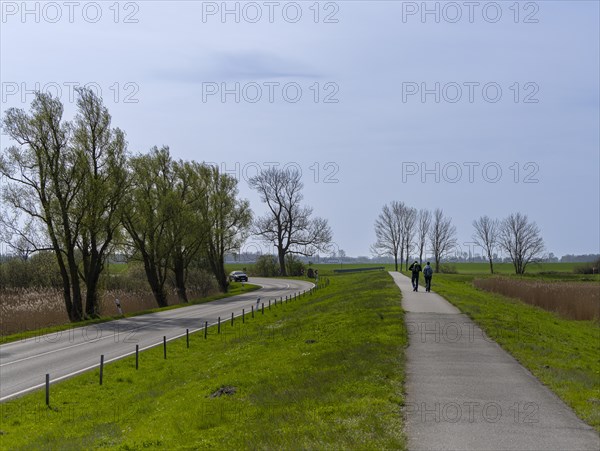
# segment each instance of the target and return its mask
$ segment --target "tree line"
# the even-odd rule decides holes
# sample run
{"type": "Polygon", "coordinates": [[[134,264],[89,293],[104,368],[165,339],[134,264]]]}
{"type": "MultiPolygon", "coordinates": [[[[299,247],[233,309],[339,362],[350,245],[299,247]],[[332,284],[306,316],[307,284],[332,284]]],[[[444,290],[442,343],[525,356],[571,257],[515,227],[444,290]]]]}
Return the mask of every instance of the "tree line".
{"type": "MultiPolygon", "coordinates": [[[[404,263],[407,269],[410,255],[418,256],[418,260],[422,264],[424,252],[429,251],[435,262],[435,271],[440,272],[440,262],[457,246],[456,231],[451,218],[445,215],[442,209],[437,208],[432,212],[426,209],[418,210],[400,201],[393,201],[385,205],[375,221],[375,229],[376,241],[371,247],[372,254],[382,256],[386,255],[394,258],[396,272],[400,261],[400,271],[404,263]]],[[[485,215],[473,221],[474,232],[472,236],[474,242],[484,250],[490,266],[490,272],[494,273],[493,260],[494,251],[499,247],[508,254],[517,274],[524,274],[528,264],[539,259],[544,248],[544,243],[538,226],[521,213],[513,213],[501,220],[491,218],[485,215]]]]}
{"type": "Polygon", "coordinates": [[[17,144],[0,152],[0,174],[8,181],[2,194],[2,213],[0,217],[0,237],[22,256],[41,251],[52,251],[59,269],[65,306],[71,322],[97,316],[99,312],[99,281],[110,254],[117,250],[142,263],[148,284],[159,307],[167,306],[166,281],[172,280],[180,302],[189,302],[185,283],[190,269],[196,267],[209,268],[222,291],[226,293],[229,283],[224,264],[225,255],[239,249],[250,233],[274,244],[277,249],[281,275],[286,275],[287,256],[307,255],[326,248],[332,236],[327,220],[312,216],[312,208],[302,205],[302,183],[298,172],[272,167],[249,180],[250,187],[258,191],[267,208],[267,213],[254,221],[249,202],[238,197],[237,179],[219,172],[217,167],[191,161],[175,160],[167,146],[153,148],[147,153],[130,154],[124,131],[111,125],[111,116],[100,98],[91,89],[77,88],[76,117],[71,121],[63,119],[64,108],[60,100],[47,93],[36,93],[29,112],[11,107],[2,119],[3,131],[17,144]]]}

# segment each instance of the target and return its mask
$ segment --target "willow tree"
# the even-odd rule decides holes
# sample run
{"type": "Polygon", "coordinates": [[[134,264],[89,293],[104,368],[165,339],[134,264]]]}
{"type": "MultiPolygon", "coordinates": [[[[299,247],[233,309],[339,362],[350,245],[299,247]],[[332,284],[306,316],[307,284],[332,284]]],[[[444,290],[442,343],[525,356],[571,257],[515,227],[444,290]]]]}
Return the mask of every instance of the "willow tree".
{"type": "Polygon", "coordinates": [[[81,173],[77,158],[71,145],[72,124],[63,120],[63,104],[51,95],[37,92],[28,113],[18,108],[10,108],[3,119],[4,132],[19,145],[8,147],[0,156],[0,172],[8,181],[3,194],[4,203],[31,228],[41,227],[45,235],[43,243],[34,243],[37,249],[49,248],[53,251],[60,270],[65,307],[71,322],[83,319],[82,296],[76,253],[76,244],[82,223],[80,215],[73,215],[76,201],[82,189],[81,173]]]}
{"type": "Polygon", "coordinates": [[[120,213],[127,188],[127,177],[126,168],[127,160],[125,136],[121,129],[111,129],[111,116],[99,97],[88,89],[78,89],[79,97],[77,103],[78,113],[75,119],[73,135],[73,151],[78,167],[78,175],[81,185],[74,203],[76,208],[72,211],[73,223],[80,223],[79,233],[76,243],[82,258],[80,274],[86,286],[86,297],[85,312],[88,317],[96,316],[99,312],[98,283],[113,243],[121,228],[121,220],[120,213]]]}
{"type": "Polygon", "coordinates": [[[149,154],[136,155],[130,159],[129,168],[130,189],[127,194],[122,216],[123,224],[131,240],[131,244],[134,249],[134,257],[142,261],[147,279],[155,299],[160,308],[168,305],[167,294],[165,290],[165,283],[167,279],[174,244],[170,227],[171,216],[177,213],[178,203],[174,193],[175,175],[173,168],[173,162],[168,147],[157,148],[153,147],[149,154]]]}
{"type": "Polygon", "coordinates": [[[221,291],[226,292],[228,288],[228,279],[224,264],[225,254],[239,248],[247,236],[252,222],[252,214],[247,200],[238,199],[237,180],[226,174],[221,174],[216,167],[210,167],[210,181],[208,185],[208,201],[205,212],[205,222],[208,227],[206,249],[206,256],[211,269],[215,276],[221,291]]]}
{"type": "Polygon", "coordinates": [[[18,145],[10,147],[0,155],[0,174],[5,176],[9,182],[3,195],[4,201],[15,214],[12,231],[19,236],[16,242],[23,242],[35,250],[53,250],[61,275],[65,306],[71,322],[98,314],[98,281],[119,224],[119,211],[126,187],[124,170],[126,146],[123,131],[110,128],[111,118],[101,99],[88,89],[78,89],[77,112],[74,123],[63,120],[63,104],[49,94],[36,93],[29,113],[17,108],[10,108],[3,119],[4,130],[18,145]],[[83,309],[83,287],[86,293],[86,305],[83,309]]]}

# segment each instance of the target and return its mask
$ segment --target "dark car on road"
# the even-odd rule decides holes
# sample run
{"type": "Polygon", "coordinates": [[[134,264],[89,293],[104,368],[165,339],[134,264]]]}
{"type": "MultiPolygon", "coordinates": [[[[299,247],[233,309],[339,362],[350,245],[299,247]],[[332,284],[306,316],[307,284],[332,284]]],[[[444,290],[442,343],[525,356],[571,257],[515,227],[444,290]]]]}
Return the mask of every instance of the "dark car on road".
{"type": "Polygon", "coordinates": [[[234,271],[229,274],[229,279],[230,281],[241,282],[247,282],[248,280],[248,276],[242,271],[234,271]]]}

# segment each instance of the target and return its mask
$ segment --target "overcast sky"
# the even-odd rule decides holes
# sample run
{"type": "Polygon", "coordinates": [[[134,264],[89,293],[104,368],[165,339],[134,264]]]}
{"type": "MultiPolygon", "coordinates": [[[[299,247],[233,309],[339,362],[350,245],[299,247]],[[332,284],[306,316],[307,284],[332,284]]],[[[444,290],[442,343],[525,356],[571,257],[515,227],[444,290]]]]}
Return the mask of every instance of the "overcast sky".
{"type": "MultiPolygon", "coordinates": [[[[549,253],[600,253],[600,196],[599,1],[477,2],[428,2],[424,12],[422,2],[367,1],[307,2],[78,2],[2,2],[1,45],[1,111],[14,106],[29,109],[35,87],[61,95],[69,120],[73,114],[72,86],[90,83],[101,92],[115,125],[125,130],[131,152],[146,152],[153,146],[169,145],[174,158],[218,163],[239,180],[240,195],[249,199],[256,214],[265,211],[256,194],[250,191],[246,179],[272,163],[299,168],[303,174],[305,202],[331,223],[335,244],[349,255],[370,255],[369,248],[375,239],[373,224],[384,203],[397,199],[417,208],[442,208],[457,226],[459,242],[467,252],[474,219],[484,214],[500,218],[519,210],[540,226],[549,253]]],[[[10,143],[2,136],[2,149],[10,143]]]]}

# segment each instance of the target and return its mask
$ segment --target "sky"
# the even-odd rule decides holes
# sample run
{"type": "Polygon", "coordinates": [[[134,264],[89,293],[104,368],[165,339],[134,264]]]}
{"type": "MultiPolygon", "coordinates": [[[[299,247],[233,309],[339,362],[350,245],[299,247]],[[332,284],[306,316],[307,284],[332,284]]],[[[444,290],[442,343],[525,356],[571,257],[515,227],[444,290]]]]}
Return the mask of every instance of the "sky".
{"type": "MultiPolygon", "coordinates": [[[[247,198],[257,216],[266,211],[257,194],[249,189],[247,180],[261,169],[275,165],[300,169],[304,186],[304,203],[314,208],[314,215],[327,218],[333,231],[334,249],[343,249],[348,256],[371,255],[370,246],[375,240],[374,223],[384,204],[396,199],[416,208],[442,208],[456,226],[458,242],[464,252],[472,248],[473,220],[483,215],[500,218],[519,211],[538,224],[548,251],[556,255],[600,253],[600,144],[599,1],[478,2],[403,2],[399,1],[267,2],[138,1],[134,2],[1,2],[0,58],[1,114],[11,107],[29,109],[35,88],[59,96],[65,105],[65,118],[74,117],[73,86],[88,85],[102,96],[115,125],[126,132],[130,152],[146,152],[153,146],[168,145],[174,158],[215,163],[239,180],[240,197],[247,198]]],[[[12,142],[2,134],[0,148],[5,149],[12,142]]],[[[248,243],[243,250],[269,249],[248,243]]]]}

